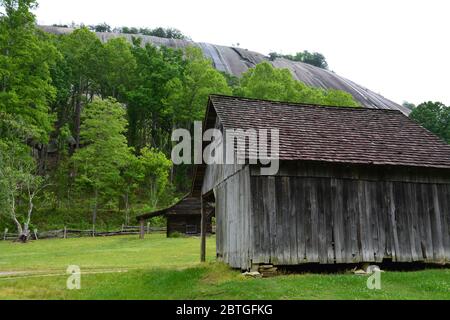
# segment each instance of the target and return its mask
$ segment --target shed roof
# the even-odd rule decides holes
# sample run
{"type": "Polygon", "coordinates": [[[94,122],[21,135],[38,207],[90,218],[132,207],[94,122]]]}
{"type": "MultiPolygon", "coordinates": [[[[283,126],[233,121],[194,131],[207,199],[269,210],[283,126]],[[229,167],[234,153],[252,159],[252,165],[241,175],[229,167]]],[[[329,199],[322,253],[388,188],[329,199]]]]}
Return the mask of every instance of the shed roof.
{"type": "Polygon", "coordinates": [[[279,154],[280,160],[299,160],[365,164],[410,166],[419,167],[450,168],[450,146],[433,134],[396,110],[344,107],[333,107],[262,100],[216,95],[211,95],[207,114],[211,115],[210,108],[213,108],[225,128],[257,129],[265,129],[278,128],[280,133],[280,141],[279,154]]]}
{"type": "MultiPolygon", "coordinates": [[[[135,218],[138,220],[146,220],[154,217],[163,215],[167,216],[180,215],[192,215],[197,216],[201,215],[201,202],[199,197],[192,197],[188,194],[176,203],[166,208],[140,215],[135,218]]],[[[208,203],[204,203],[205,210],[208,215],[211,209],[208,203]]]]}

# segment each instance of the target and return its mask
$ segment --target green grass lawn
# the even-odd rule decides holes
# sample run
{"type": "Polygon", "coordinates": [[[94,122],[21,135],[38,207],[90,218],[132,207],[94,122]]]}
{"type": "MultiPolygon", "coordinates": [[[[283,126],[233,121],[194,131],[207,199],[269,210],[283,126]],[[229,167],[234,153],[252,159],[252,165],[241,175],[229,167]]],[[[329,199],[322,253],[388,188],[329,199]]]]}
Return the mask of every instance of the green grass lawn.
{"type": "Polygon", "coordinates": [[[42,240],[23,245],[0,241],[0,299],[450,299],[450,269],[429,269],[417,271],[382,273],[382,289],[374,291],[366,288],[366,277],[343,273],[337,274],[287,274],[272,278],[256,279],[244,278],[241,273],[214,261],[215,238],[208,238],[207,264],[199,264],[199,248],[200,242],[198,238],[174,238],[168,239],[162,234],[147,235],[145,240],[140,240],[135,236],[57,240],[42,240]],[[68,265],[79,265],[82,271],[81,290],[67,290],[65,271],[68,265]],[[8,276],[5,272],[25,272],[8,276]]]}

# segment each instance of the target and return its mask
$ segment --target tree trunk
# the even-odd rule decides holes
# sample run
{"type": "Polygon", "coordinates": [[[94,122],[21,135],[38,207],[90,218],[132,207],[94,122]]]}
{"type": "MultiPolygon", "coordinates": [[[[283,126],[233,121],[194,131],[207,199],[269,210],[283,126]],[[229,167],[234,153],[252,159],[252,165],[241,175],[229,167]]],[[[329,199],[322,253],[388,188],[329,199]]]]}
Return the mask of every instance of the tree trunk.
{"type": "Polygon", "coordinates": [[[21,243],[26,243],[29,239],[30,237],[29,224],[25,223],[23,228],[19,235],[18,241],[23,242],[21,243]]]}
{"type": "Polygon", "coordinates": [[[98,191],[99,190],[95,189],[94,194],[94,204],[92,220],[93,228],[93,236],[95,233],[95,228],[97,216],[98,204],[98,191]]]}
{"type": "Polygon", "coordinates": [[[129,223],[130,214],[129,216],[130,209],[129,204],[129,196],[128,192],[124,195],[125,207],[125,223],[128,227],[129,223]]]}
{"type": "Polygon", "coordinates": [[[28,210],[26,220],[25,220],[23,228],[19,228],[22,230],[20,231],[19,232],[19,238],[18,240],[24,243],[25,243],[29,240],[30,236],[30,232],[29,227],[31,221],[31,217],[33,212],[34,206],[33,200],[35,195],[37,191],[33,193],[28,187],[28,210]]]}
{"type": "Polygon", "coordinates": [[[16,226],[18,231],[19,236],[17,240],[18,241],[27,242],[26,241],[27,238],[25,238],[25,241],[21,240],[23,239],[23,235],[25,234],[21,224],[18,220],[16,214],[16,204],[14,195],[11,191],[11,199],[10,197],[11,205],[11,215],[12,219],[16,226]]]}
{"type": "Polygon", "coordinates": [[[75,148],[78,149],[80,145],[80,135],[81,115],[81,96],[79,93],[76,98],[75,115],[75,140],[76,144],[75,148]]]}
{"type": "Polygon", "coordinates": [[[35,194],[29,191],[28,190],[29,203],[28,212],[27,216],[26,221],[24,224],[23,232],[22,233],[20,237],[21,241],[25,243],[26,242],[29,240],[30,234],[29,226],[31,219],[31,217],[34,207],[33,201],[34,197],[35,194]]]}

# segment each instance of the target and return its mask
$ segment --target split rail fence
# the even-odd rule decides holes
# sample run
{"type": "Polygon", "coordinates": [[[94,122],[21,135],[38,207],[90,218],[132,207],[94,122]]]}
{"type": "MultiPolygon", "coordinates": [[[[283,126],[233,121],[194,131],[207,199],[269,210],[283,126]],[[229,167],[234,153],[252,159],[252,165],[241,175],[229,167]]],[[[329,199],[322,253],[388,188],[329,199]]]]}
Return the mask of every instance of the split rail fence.
{"type": "MultiPolygon", "coordinates": [[[[140,235],[140,226],[127,226],[123,225],[121,230],[113,231],[108,231],[82,230],[70,229],[66,228],[58,230],[44,231],[41,232],[36,229],[32,231],[30,236],[32,240],[47,239],[59,238],[66,239],[70,238],[93,237],[106,237],[110,236],[131,235],[140,235]]],[[[8,229],[5,229],[3,233],[1,234],[0,239],[4,241],[10,240],[14,240],[18,239],[19,234],[15,233],[10,233],[8,229]]],[[[166,227],[154,227],[147,224],[145,231],[147,234],[151,233],[166,232],[166,227]]]]}

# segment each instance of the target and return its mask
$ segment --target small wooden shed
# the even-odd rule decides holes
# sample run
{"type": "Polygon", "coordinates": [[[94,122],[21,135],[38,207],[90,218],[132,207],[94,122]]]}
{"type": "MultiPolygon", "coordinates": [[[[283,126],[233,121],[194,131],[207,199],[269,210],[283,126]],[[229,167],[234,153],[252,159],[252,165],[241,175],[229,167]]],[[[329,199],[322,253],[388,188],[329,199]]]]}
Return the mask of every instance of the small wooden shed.
{"type": "Polygon", "coordinates": [[[312,263],[327,264],[393,261],[404,262],[448,263],[450,259],[450,146],[398,111],[379,109],[332,107],[257,100],[215,95],[210,97],[203,130],[211,128],[226,129],[265,129],[278,128],[280,132],[280,171],[274,176],[261,176],[259,165],[241,164],[197,165],[191,196],[215,202],[217,257],[234,268],[248,269],[257,264],[294,265],[312,263]]]}
{"type": "MultiPolygon", "coordinates": [[[[199,235],[201,232],[201,207],[202,205],[199,197],[191,197],[187,195],[177,203],[169,207],[156,211],[138,216],[137,219],[141,226],[141,237],[143,237],[145,221],[153,217],[160,216],[165,216],[167,219],[167,237],[176,232],[185,235],[199,235]]],[[[207,227],[206,232],[211,233],[212,231],[211,218],[213,214],[213,208],[209,206],[205,202],[205,213],[207,217],[206,226],[207,227]]]]}

